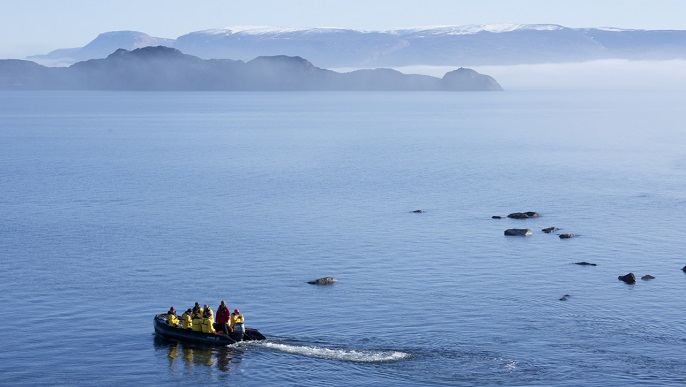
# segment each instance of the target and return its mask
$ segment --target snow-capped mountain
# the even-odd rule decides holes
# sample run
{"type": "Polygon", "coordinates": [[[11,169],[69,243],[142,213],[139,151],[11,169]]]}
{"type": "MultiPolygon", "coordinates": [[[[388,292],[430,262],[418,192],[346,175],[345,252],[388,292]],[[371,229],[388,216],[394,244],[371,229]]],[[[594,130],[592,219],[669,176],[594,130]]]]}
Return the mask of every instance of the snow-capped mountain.
{"type": "Polygon", "coordinates": [[[130,49],[160,45],[176,48],[188,54],[205,59],[230,59],[247,61],[259,56],[283,55],[304,57],[316,65],[324,67],[389,67],[415,65],[463,66],[574,62],[598,59],[667,59],[686,58],[686,30],[628,30],[613,28],[572,28],[549,24],[490,24],[484,25],[417,27],[380,31],[365,31],[336,28],[280,28],[257,26],[232,27],[193,32],[174,39],[155,38],[139,32],[111,32],[102,34],[83,48],[53,51],[49,54],[28,58],[41,63],[50,61],[68,64],[76,61],[104,57],[118,48],[130,49]]]}

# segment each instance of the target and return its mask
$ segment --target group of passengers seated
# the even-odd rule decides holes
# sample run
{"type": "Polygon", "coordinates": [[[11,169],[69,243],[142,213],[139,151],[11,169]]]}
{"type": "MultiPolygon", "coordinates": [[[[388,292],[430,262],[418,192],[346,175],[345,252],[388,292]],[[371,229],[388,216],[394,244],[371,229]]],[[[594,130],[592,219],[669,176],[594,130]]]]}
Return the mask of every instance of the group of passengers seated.
{"type": "Polygon", "coordinates": [[[242,341],[245,332],[243,316],[237,308],[231,313],[224,300],[222,300],[216,314],[216,323],[214,319],[214,312],[206,303],[202,308],[197,301],[192,309],[187,309],[182,315],[180,321],[177,316],[175,308],[171,307],[167,314],[168,324],[173,327],[178,327],[180,323],[182,329],[190,329],[196,332],[226,334],[230,336],[236,341],[242,341]]]}

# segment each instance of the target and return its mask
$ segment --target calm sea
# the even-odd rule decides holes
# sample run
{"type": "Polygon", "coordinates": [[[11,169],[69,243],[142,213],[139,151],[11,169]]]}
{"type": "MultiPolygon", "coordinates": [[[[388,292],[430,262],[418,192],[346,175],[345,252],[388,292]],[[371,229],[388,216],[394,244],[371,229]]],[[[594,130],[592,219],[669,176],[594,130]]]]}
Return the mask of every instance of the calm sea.
{"type": "Polygon", "coordinates": [[[180,385],[201,384],[272,385],[677,385],[686,383],[686,272],[686,165],[685,94],[649,92],[510,92],[494,93],[238,93],[0,92],[0,301],[5,315],[0,354],[0,385],[180,385]],[[222,299],[245,314],[247,323],[270,338],[265,342],[211,349],[168,342],[154,336],[152,318],[172,306],[183,311],[197,301],[216,307],[222,299]],[[542,217],[525,220],[490,218],[518,211],[538,211],[542,217]],[[305,282],[327,275],[339,278],[334,286],[316,287],[305,282]],[[507,228],[530,228],[532,237],[504,237],[507,228]],[[540,231],[548,226],[578,236],[567,240],[540,231]],[[629,286],[616,278],[632,271],[640,280],[629,286]],[[598,266],[574,265],[582,260],[598,266]]]}

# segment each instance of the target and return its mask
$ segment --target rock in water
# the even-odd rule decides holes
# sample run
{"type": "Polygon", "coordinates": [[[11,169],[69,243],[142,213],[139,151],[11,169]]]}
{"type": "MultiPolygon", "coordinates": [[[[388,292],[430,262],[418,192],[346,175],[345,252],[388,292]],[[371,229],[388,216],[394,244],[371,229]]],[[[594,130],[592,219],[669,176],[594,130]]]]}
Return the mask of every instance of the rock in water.
{"type": "Polygon", "coordinates": [[[566,294],[558,300],[562,301],[567,301],[571,296],[569,294],[566,294]]]}
{"type": "Polygon", "coordinates": [[[574,237],[577,235],[573,234],[566,233],[564,234],[560,234],[559,237],[561,239],[569,239],[574,237]]]}
{"type": "Polygon", "coordinates": [[[528,236],[532,235],[532,231],[529,229],[508,229],[504,231],[504,235],[509,236],[528,236]]]}
{"type": "Polygon", "coordinates": [[[545,233],[550,233],[554,232],[559,231],[559,228],[553,227],[550,227],[540,230],[545,233]]]}
{"type": "Polygon", "coordinates": [[[576,262],[575,264],[579,265],[590,266],[597,266],[597,264],[593,263],[591,263],[583,261],[584,262],[576,262]]]}
{"type": "Polygon", "coordinates": [[[337,282],[337,279],[333,277],[324,277],[315,280],[309,281],[308,280],[308,284],[323,285],[333,284],[333,283],[337,282]]]}
{"type": "Polygon", "coordinates": [[[629,273],[623,276],[619,276],[618,279],[628,284],[635,284],[636,282],[636,278],[634,274],[633,273],[629,273]]]}
{"type": "Polygon", "coordinates": [[[492,216],[492,219],[502,219],[502,216],[492,216]]]}
{"type": "Polygon", "coordinates": [[[418,210],[410,211],[413,213],[423,213],[426,211],[419,209],[418,210]]]}
{"type": "Polygon", "coordinates": [[[512,213],[508,215],[508,218],[519,219],[537,218],[540,217],[540,214],[536,212],[530,211],[528,212],[522,212],[512,213]]]}
{"type": "Polygon", "coordinates": [[[645,275],[641,277],[641,279],[646,281],[650,280],[655,279],[655,277],[651,275],[645,275]]]}
{"type": "Polygon", "coordinates": [[[682,271],[686,273],[686,267],[685,265],[682,269],[682,271]]]}

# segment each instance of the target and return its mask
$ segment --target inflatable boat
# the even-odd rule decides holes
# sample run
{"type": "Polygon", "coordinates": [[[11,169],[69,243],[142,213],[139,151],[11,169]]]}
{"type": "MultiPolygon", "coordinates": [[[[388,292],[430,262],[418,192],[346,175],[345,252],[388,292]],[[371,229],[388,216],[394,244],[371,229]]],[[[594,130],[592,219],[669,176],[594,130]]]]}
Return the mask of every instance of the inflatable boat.
{"type": "MultiPolygon", "coordinates": [[[[179,327],[173,327],[168,324],[167,314],[159,314],[154,317],[154,329],[157,335],[165,338],[182,342],[220,346],[229,345],[237,342],[228,335],[223,333],[206,333],[193,331],[190,329],[186,329],[179,327]]],[[[247,328],[243,338],[244,341],[264,340],[266,339],[257,329],[247,328]]]]}

